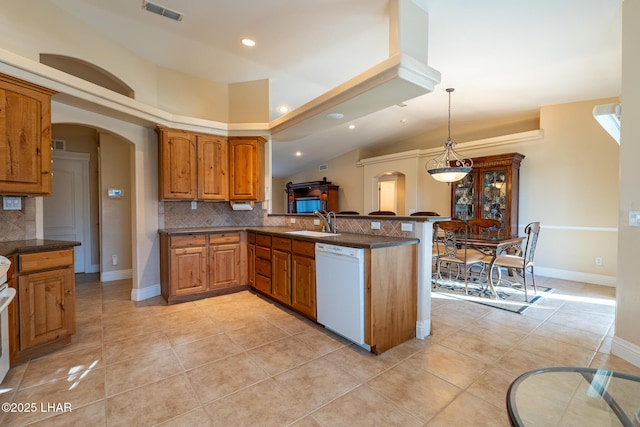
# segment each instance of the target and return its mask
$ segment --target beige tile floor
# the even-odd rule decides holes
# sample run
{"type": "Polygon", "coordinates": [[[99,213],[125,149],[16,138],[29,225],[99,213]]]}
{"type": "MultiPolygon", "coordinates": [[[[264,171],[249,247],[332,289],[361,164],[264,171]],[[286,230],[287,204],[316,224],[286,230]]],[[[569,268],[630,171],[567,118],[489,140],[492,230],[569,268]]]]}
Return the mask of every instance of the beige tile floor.
{"type": "Polygon", "coordinates": [[[614,289],[541,277],[538,282],[557,290],[523,315],[461,301],[433,299],[433,335],[425,340],[411,340],[379,356],[372,355],[311,323],[250,292],[167,306],[158,298],[138,303],[130,302],[131,281],[99,283],[90,275],[77,278],[77,331],[72,344],[62,350],[12,368],[0,387],[0,401],[35,405],[34,412],[4,413],[0,421],[3,426],[36,425],[59,426],[203,426],[274,425],[317,426],[508,426],[505,398],[509,384],[522,372],[543,366],[572,365],[603,367],[639,374],[639,369],[609,354],[614,318],[614,289]],[[70,404],[71,412],[59,412],[47,404],[70,404]]]}

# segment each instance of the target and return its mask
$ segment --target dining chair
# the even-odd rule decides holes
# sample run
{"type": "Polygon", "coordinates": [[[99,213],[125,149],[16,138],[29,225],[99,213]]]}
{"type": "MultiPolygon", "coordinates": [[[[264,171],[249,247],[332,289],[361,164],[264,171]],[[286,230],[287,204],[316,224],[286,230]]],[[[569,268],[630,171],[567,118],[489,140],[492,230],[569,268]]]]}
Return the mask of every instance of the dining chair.
{"type": "Polygon", "coordinates": [[[410,214],[410,216],[440,216],[437,212],[425,211],[420,211],[410,214]]]}
{"type": "Polygon", "coordinates": [[[383,215],[395,216],[396,214],[395,212],[389,211],[379,210],[381,211],[377,211],[369,212],[368,216],[369,215],[374,215],[385,216],[383,215]]]}
{"type": "MultiPolygon", "coordinates": [[[[486,234],[499,233],[502,225],[500,221],[496,219],[482,218],[475,218],[468,220],[470,234],[471,233],[486,234]]],[[[482,253],[481,269],[478,273],[478,277],[484,276],[486,268],[488,268],[495,255],[489,251],[483,252],[476,249],[471,249],[482,253]]]]}
{"type": "Polygon", "coordinates": [[[520,273],[523,279],[523,285],[525,296],[525,301],[528,301],[527,289],[526,272],[529,271],[531,275],[534,292],[535,294],[537,291],[535,283],[534,264],[534,256],[540,229],[540,222],[532,222],[527,225],[524,231],[527,236],[524,252],[519,255],[501,254],[497,255],[494,263],[491,268],[490,276],[492,276],[494,267],[498,267],[498,284],[500,283],[501,277],[501,268],[514,269],[520,273]]]}
{"type": "Polygon", "coordinates": [[[499,232],[502,224],[499,220],[486,218],[473,218],[468,221],[471,233],[496,232],[499,232]]]}
{"type": "Polygon", "coordinates": [[[439,221],[434,224],[434,232],[437,236],[435,246],[437,254],[436,263],[435,286],[438,287],[438,279],[441,278],[441,267],[444,262],[450,267],[455,264],[458,271],[456,277],[460,275],[460,267],[463,271],[465,290],[465,294],[468,294],[468,279],[470,267],[481,262],[482,255],[479,251],[468,250],[467,246],[467,242],[469,231],[469,227],[466,222],[459,220],[451,220],[447,221],[439,221]]]}
{"type": "Polygon", "coordinates": [[[355,211],[339,211],[338,214],[349,215],[359,215],[359,212],[355,211]]]}

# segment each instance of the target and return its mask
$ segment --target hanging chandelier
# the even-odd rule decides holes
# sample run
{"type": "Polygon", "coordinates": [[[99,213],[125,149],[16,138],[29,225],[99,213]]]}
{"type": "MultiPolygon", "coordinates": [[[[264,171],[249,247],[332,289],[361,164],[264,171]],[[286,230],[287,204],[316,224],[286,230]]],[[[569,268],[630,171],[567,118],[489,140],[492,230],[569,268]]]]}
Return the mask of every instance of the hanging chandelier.
{"type": "Polygon", "coordinates": [[[425,164],[425,168],[430,175],[438,181],[450,183],[458,181],[465,177],[471,170],[473,163],[472,159],[465,159],[456,152],[454,148],[456,143],[451,138],[451,93],[455,90],[452,88],[445,89],[449,95],[448,126],[448,138],[443,144],[444,148],[444,152],[429,161],[425,164]]]}

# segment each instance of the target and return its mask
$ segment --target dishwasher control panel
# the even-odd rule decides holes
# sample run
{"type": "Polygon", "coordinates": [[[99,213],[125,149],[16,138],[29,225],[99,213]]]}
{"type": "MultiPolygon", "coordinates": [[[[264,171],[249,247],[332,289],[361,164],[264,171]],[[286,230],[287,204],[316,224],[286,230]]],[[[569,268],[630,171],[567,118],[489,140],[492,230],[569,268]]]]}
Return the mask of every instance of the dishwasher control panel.
{"type": "Polygon", "coordinates": [[[356,258],[362,257],[364,250],[360,248],[356,248],[322,243],[316,243],[316,253],[322,252],[351,257],[356,258]]]}

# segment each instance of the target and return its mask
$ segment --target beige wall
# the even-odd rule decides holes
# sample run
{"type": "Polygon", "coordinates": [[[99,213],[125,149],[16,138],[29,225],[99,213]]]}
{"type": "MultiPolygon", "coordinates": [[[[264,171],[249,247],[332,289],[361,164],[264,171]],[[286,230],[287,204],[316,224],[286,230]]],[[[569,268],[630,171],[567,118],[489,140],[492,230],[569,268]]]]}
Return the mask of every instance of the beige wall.
{"type": "MultiPolygon", "coordinates": [[[[339,157],[330,160],[324,163],[328,165],[328,169],[323,171],[319,171],[319,165],[307,170],[289,177],[285,179],[285,182],[300,182],[315,181],[322,180],[325,176],[328,181],[340,186],[339,193],[339,211],[357,211],[363,214],[363,189],[362,185],[363,177],[363,168],[358,166],[357,163],[360,157],[359,150],[354,150],[339,157]]],[[[284,213],[282,212],[271,211],[274,213],[284,213]]]]}
{"type": "Polygon", "coordinates": [[[640,73],[640,53],[637,48],[637,41],[640,37],[640,28],[637,24],[640,20],[640,3],[636,1],[624,1],[623,6],[623,44],[622,85],[623,123],[621,130],[619,208],[617,215],[619,230],[617,291],[616,296],[617,302],[615,334],[612,344],[612,352],[623,357],[640,367],[640,328],[638,328],[638,314],[640,306],[640,287],[638,283],[638,256],[640,245],[640,227],[629,227],[628,215],[630,210],[640,210],[640,194],[638,190],[638,182],[640,182],[640,169],[637,164],[640,157],[640,123],[637,119],[640,115],[640,87],[637,82],[637,77],[640,73]]]}
{"type": "Polygon", "coordinates": [[[41,53],[64,55],[80,59],[102,68],[117,77],[134,90],[136,100],[175,114],[225,122],[228,117],[228,90],[226,85],[200,79],[157,66],[145,60],[123,47],[109,40],[93,29],[58,8],[51,2],[13,1],[3,3],[0,9],[0,49],[5,49],[37,62],[41,53]]]}
{"type": "Polygon", "coordinates": [[[126,277],[131,275],[132,263],[132,233],[131,220],[132,216],[131,201],[132,188],[131,179],[131,158],[133,151],[133,146],[120,138],[106,133],[100,133],[100,175],[101,237],[101,250],[102,254],[101,267],[101,276],[113,279],[126,277]],[[124,196],[120,198],[108,198],[108,188],[122,189],[124,196]],[[118,259],[115,266],[112,261],[112,255],[116,255],[118,259]],[[110,273],[118,271],[122,273],[115,275],[110,273]]]}
{"type": "MultiPolygon", "coordinates": [[[[526,156],[521,165],[519,216],[520,233],[527,223],[540,220],[542,228],[536,256],[537,272],[545,275],[613,286],[617,269],[617,223],[619,146],[599,125],[592,116],[593,106],[618,101],[617,97],[604,99],[541,107],[539,125],[545,135],[538,140],[505,144],[488,148],[475,148],[474,143],[459,143],[458,148],[466,156],[473,157],[518,151],[526,156]],[[603,259],[603,265],[595,265],[595,256],[603,259]]],[[[406,175],[406,192],[405,215],[414,210],[439,212],[443,216],[450,214],[450,187],[429,177],[424,168],[427,157],[419,157],[419,150],[414,150],[413,155],[397,156],[376,152],[376,158],[361,159],[365,168],[358,167],[357,151],[328,162],[330,167],[325,176],[338,182],[334,177],[344,177],[349,184],[343,196],[348,200],[348,190],[363,196],[358,205],[351,204],[350,209],[365,213],[375,208],[376,176],[386,171],[398,171],[406,175]],[[356,180],[362,170],[362,181],[356,180]]],[[[300,181],[318,179],[318,173],[313,169],[292,177],[300,181]]],[[[478,136],[490,135],[491,123],[481,123],[478,136]]],[[[526,126],[509,128],[521,131],[539,120],[525,120],[526,126]]],[[[465,128],[466,140],[472,140],[472,130],[465,128]]],[[[420,137],[425,141],[434,141],[431,133],[420,137]]],[[[400,140],[394,147],[414,146],[400,140]]],[[[496,121],[497,128],[503,129],[505,120],[496,121]]],[[[434,147],[426,142],[424,148],[434,147]]]]}
{"type": "Polygon", "coordinates": [[[270,108],[269,97],[269,81],[266,79],[260,80],[230,84],[228,87],[229,93],[229,123],[266,123],[270,121],[269,112],[270,108]]]}

